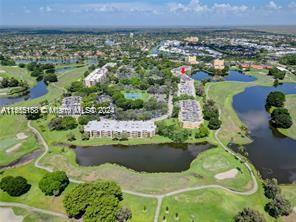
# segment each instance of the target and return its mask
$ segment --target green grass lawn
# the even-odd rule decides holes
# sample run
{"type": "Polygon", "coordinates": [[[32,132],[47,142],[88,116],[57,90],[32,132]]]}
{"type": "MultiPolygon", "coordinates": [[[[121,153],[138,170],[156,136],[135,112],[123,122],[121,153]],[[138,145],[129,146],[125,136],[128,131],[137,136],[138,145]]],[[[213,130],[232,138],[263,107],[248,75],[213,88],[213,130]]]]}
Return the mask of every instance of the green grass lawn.
{"type": "Polygon", "coordinates": [[[296,185],[294,184],[290,184],[292,185],[282,185],[280,186],[282,190],[282,192],[285,198],[286,198],[291,202],[292,206],[296,208],[296,185]]]}
{"type": "Polygon", "coordinates": [[[130,222],[152,222],[154,217],[157,201],[155,198],[145,198],[127,194],[124,194],[123,199],[124,197],[124,199],[121,204],[122,206],[127,207],[132,210],[132,219],[128,221],[130,222]]]}
{"type": "MultiPolygon", "coordinates": [[[[42,193],[38,187],[38,184],[43,175],[46,173],[45,171],[37,168],[32,164],[28,164],[17,168],[14,168],[4,171],[4,173],[0,175],[0,179],[8,175],[15,176],[19,175],[27,179],[32,186],[29,192],[19,197],[10,197],[7,193],[0,191],[0,201],[9,202],[17,202],[25,204],[33,207],[46,209],[51,210],[57,212],[65,213],[62,201],[65,193],[72,189],[75,185],[71,183],[62,194],[62,195],[58,197],[46,196],[42,193]]],[[[142,222],[153,221],[154,214],[156,206],[156,199],[146,198],[139,197],[127,194],[124,194],[124,199],[121,203],[121,205],[130,208],[132,211],[133,219],[130,221],[138,222],[142,222]],[[144,212],[144,206],[148,209],[144,212]]],[[[14,211],[17,215],[21,215],[25,216],[25,221],[51,221],[49,222],[58,221],[66,221],[59,218],[46,215],[38,213],[29,214],[24,210],[19,208],[15,208],[14,211]]]]}
{"type": "Polygon", "coordinates": [[[50,215],[45,214],[37,212],[29,211],[25,209],[16,207],[14,207],[12,208],[15,214],[15,215],[24,217],[23,218],[23,222],[64,222],[68,221],[67,219],[50,215]]]}
{"type": "Polygon", "coordinates": [[[244,208],[249,207],[256,210],[260,211],[264,216],[268,222],[275,221],[270,216],[266,214],[264,210],[264,206],[267,202],[264,196],[261,188],[259,192],[250,196],[241,196],[233,194],[223,190],[215,189],[202,190],[181,194],[174,196],[165,198],[162,205],[160,217],[159,222],[163,222],[163,218],[165,215],[166,221],[184,221],[193,222],[203,221],[220,222],[233,221],[233,217],[240,211],[244,208]],[[176,220],[176,214],[177,212],[180,220],[176,220]],[[168,206],[168,211],[165,210],[168,206]]]}
{"type": "Polygon", "coordinates": [[[18,159],[22,156],[31,152],[39,147],[35,138],[33,134],[27,127],[27,120],[22,116],[0,116],[0,165],[6,165],[18,159]],[[11,152],[5,152],[16,144],[22,144],[19,148],[11,152]],[[23,133],[28,137],[24,139],[17,139],[16,135],[19,133],[23,133]]]}
{"type": "Polygon", "coordinates": [[[296,140],[296,95],[287,95],[286,97],[286,101],[285,106],[289,111],[293,121],[293,125],[288,129],[278,129],[280,132],[289,137],[296,140]]]}
{"type": "MultiPolygon", "coordinates": [[[[38,187],[38,184],[41,178],[45,175],[46,171],[36,168],[32,163],[17,168],[13,168],[4,171],[4,173],[0,175],[0,179],[7,175],[16,176],[21,176],[27,179],[28,183],[32,185],[30,191],[25,194],[19,197],[13,197],[9,196],[6,192],[0,192],[0,200],[6,202],[19,202],[31,206],[50,210],[58,212],[64,213],[64,210],[62,202],[63,194],[59,197],[45,196],[38,187]]],[[[71,188],[74,185],[70,184],[66,190],[71,188]]]]}
{"type": "Polygon", "coordinates": [[[233,156],[226,152],[221,148],[214,148],[200,154],[192,163],[189,169],[185,171],[177,173],[140,173],[115,164],[111,164],[107,163],[99,166],[79,166],[76,162],[75,153],[71,148],[56,146],[51,146],[50,152],[42,160],[42,164],[53,168],[66,171],[68,175],[74,178],[86,181],[92,181],[102,179],[113,180],[120,184],[123,189],[147,193],[155,193],[159,194],[168,192],[187,187],[191,187],[199,185],[212,184],[219,184],[237,190],[248,190],[252,186],[249,173],[246,170],[243,164],[236,160],[233,156]],[[242,171],[235,178],[222,180],[217,180],[214,178],[215,174],[227,171],[234,168],[238,168],[242,171]],[[217,164],[217,159],[221,165],[217,164]]]}
{"type": "Polygon", "coordinates": [[[5,77],[13,77],[19,80],[27,81],[28,83],[31,87],[35,85],[37,83],[35,78],[31,76],[29,72],[26,68],[22,68],[15,66],[0,66],[0,70],[3,70],[7,72],[5,73],[0,73],[0,76],[5,77]]]}

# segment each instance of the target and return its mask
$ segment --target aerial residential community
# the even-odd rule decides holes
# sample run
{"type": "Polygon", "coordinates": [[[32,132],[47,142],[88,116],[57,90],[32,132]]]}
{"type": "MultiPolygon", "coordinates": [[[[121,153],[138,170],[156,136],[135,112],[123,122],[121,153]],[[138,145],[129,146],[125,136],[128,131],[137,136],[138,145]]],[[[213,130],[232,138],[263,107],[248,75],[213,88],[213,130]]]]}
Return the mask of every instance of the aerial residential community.
{"type": "Polygon", "coordinates": [[[187,0],[171,1],[140,1],[52,0],[48,1],[0,0],[0,222],[64,222],[69,221],[106,222],[296,222],[296,1],[228,1],[187,0]]]}

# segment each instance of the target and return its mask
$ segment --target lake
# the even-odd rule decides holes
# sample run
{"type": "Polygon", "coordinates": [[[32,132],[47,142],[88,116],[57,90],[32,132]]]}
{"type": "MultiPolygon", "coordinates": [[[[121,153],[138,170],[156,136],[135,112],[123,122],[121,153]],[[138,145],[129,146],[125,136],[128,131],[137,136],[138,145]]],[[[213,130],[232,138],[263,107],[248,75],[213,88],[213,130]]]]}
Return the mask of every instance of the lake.
{"type": "MultiPolygon", "coordinates": [[[[224,76],[223,79],[225,81],[232,81],[247,82],[251,82],[256,80],[256,77],[252,76],[236,71],[230,70],[232,71],[229,71],[228,75],[224,76]]],[[[212,82],[213,80],[213,75],[212,77],[209,73],[202,71],[200,71],[192,75],[192,78],[200,81],[210,79],[212,82]]]]}
{"type": "Polygon", "coordinates": [[[264,178],[277,178],[280,183],[291,183],[296,182],[296,141],[278,133],[278,131],[272,128],[269,123],[270,118],[270,114],[265,111],[265,101],[268,94],[273,91],[280,91],[286,94],[296,94],[296,84],[285,83],[277,87],[270,87],[256,86],[247,88],[245,91],[233,97],[233,106],[241,120],[247,124],[251,137],[254,141],[250,144],[246,145],[246,149],[249,154],[249,158],[259,171],[264,178]]]}
{"type": "Polygon", "coordinates": [[[109,145],[97,147],[79,147],[75,148],[76,158],[78,164],[84,166],[91,166],[100,165],[106,163],[113,163],[141,172],[180,172],[189,169],[191,162],[195,159],[197,155],[206,150],[210,149],[213,146],[209,144],[151,144],[147,145],[124,146],[120,145],[109,145]]]}
{"type": "Polygon", "coordinates": [[[48,90],[47,89],[47,85],[43,82],[45,81],[39,81],[35,86],[31,88],[29,94],[24,96],[16,97],[9,97],[3,96],[5,97],[0,97],[0,106],[8,105],[16,103],[22,101],[26,100],[33,99],[40,97],[46,94],[47,94],[48,90]]]}

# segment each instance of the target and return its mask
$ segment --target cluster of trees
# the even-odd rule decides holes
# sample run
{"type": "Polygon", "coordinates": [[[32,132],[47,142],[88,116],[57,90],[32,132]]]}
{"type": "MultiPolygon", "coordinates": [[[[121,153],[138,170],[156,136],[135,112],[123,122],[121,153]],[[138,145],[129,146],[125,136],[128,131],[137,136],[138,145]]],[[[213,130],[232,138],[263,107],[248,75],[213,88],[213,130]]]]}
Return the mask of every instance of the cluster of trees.
{"type": "Polygon", "coordinates": [[[234,217],[234,221],[237,222],[265,222],[265,220],[263,216],[257,211],[249,208],[245,208],[234,217]]]}
{"type": "Polygon", "coordinates": [[[209,135],[209,131],[207,127],[205,125],[201,124],[199,130],[198,128],[195,134],[195,138],[204,138],[208,136],[209,135]]]}
{"type": "Polygon", "coordinates": [[[57,82],[57,77],[55,73],[55,66],[52,64],[41,64],[34,62],[32,62],[26,65],[27,70],[31,72],[31,76],[36,77],[37,80],[39,81],[43,79],[44,79],[45,82],[57,82]]]}
{"type": "Polygon", "coordinates": [[[213,100],[207,100],[203,108],[203,113],[204,119],[209,121],[208,125],[209,129],[214,130],[216,130],[220,128],[222,123],[220,119],[219,118],[219,111],[213,100]]]}
{"type": "Polygon", "coordinates": [[[57,117],[53,119],[49,122],[48,126],[50,130],[64,130],[73,129],[77,127],[77,122],[75,118],[70,116],[67,116],[63,117],[57,117]]]}
{"type": "Polygon", "coordinates": [[[26,179],[20,176],[12,177],[14,176],[5,176],[7,177],[3,177],[0,183],[0,187],[3,191],[8,193],[11,196],[15,197],[20,196],[26,193],[30,190],[31,186],[27,181],[26,179]]]}
{"type": "Polygon", "coordinates": [[[6,57],[2,55],[0,55],[0,64],[3,66],[15,66],[16,64],[14,60],[8,57],[6,57]]]}
{"type": "Polygon", "coordinates": [[[279,128],[287,129],[291,127],[293,124],[292,118],[288,110],[289,109],[283,108],[275,108],[271,114],[271,122],[274,127],[279,128]]]}
{"type": "Polygon", "coordinates": [[[186,141],[189,137],[190,136],[190,132],[187,130],[182,128],[177,124],[176,123],[172,124],[168,124],[165,122],[161,122],[157,124],[157,128],[158,134],[169,138],[175,142],[178,143],[182,143],[186,141]]]}
{"type": "Polygon", "coordinates": [[[48,173],[43,176],[43,177],[39,182],[39,187],[42,192],[46,195],[53,196],[57,196],[61,194],[69,184],[69,180],[65,172],[61,171],[56,171],[54,172],[48,173]]]}
{"type": "Polygon", "coordinates": [[[269,199],[271,199],[271,201],[265,205],[265,210],[273,217],[277,218],[281,216],[288,216],[292,211],[292,207],[289,201],[287,200],[282,196],[280,187],[279,187],[276,179],[267,179],[264,184],[264,190],[265,196],[269,199]]]}
{"type": "Polygon", "coordinates": [[[273,68],[269,70],[269,75],[273,76],[275,78],[273,79],[278,79],[283,80],[285,78],[286,72],[284,71],[282,71],[275,67],[273,67],[273,68]]]}
{"type": "Polygon", "coordinates": [[[291,127],[293,124],[292,118],[288,110],[284,108],[281,107],[283,107],[286,100],[285,95],[284,93],[277,91],[273,91],[275,92],[271,92],[267,97],[266,102],[266,108],[269,109],[272,107],[277,107],[272,111],[271,116],[271,123],[274,127],[278,128],[282,128],[286,129],[291,127]]]}
{"type": "Polygon", "coordinates": [[[291,54],[283,56],[280,60],[280,63],[286,65],[296,65],[296,55],[294,54],[291,54]]]}
{"type": "Polygon", "coordinates": [[[15,87],[19,86],[24,87],[28,87],[28,84],[25,82],[21,80],[21,81],[18,80],[12,77],[11,78],[5,77],[1,80],[0,84],[0,88],[15,87]]]}
{"type": "Polygon", "coordinates": [[[116,183],[109,181],[99,181],[99,182],[83,184],[78,185],[69,192],[67,194],[64,199],[64,206],[68,215],[71,217],[81,217],[82,215],[84,221],[117,221],[122,222],[126,221],[132,217],[131,211],[126,208],[120,208],[120,202],[123,200],[121,188],[116,183]]]}

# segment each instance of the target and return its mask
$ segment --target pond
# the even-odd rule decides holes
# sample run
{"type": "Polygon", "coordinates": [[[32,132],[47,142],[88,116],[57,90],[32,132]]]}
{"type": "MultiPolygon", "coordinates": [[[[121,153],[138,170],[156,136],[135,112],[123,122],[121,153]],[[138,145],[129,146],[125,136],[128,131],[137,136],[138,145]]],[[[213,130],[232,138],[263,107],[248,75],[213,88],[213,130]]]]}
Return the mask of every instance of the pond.
{"type": "Polygon", "coordinates": [[[43,82],[45,81],[39,81],[35,86],[31,88],[29,94],[24,96],[16,97],[9,97],[3,96],[5,97],[0,97],[0,106],[8,105],[16,103],[22,101],[26,100],[33,99],[40,97],[46,94],[47,94],[48,90],[47,89],[47,85],[43,82]]]}
{"type": "Polygon", "coordinates": [[[96,147],[78,147],[74,149],[76,156],[77,163],[83,166],[91,166],[100,165],[106,163],[113,163],[141,172],[180,172],[189,169],[191,163],[196,157],[200,153],[212,147],[210,144],[151,144],[147,145],[124,146],[118,145],[111,145],[96,147]]]}
{"type": "MultiPolygon", "coordinates": [[[[228,75],[223,77],[223,80],[226,81],[232,81],[247,82],[251,82],[256,80],[256,77],[245,74],[241,72],[230,70],[232,71],[229,71],[228,75]]],[[[192,75],[192,78],[196,80],[202,81],[203,80],[209,79],[213,81],[213,76],[209,75],[209,73],[202,71],[200,71],[192,75]]]]}
{"type": "Polygon", "coordinates": [[[296,182],[296,140],[291,139],[282,135],[276,130],[271,127],[269,123],[270,118],[270,114],[265,111],[265,101],[268,94],[272,91],[280,91],[286,94],[296,94],[296,84],[286,83],[277,87],[270,87],[256,86],[247,88],[245,91],[233,97],[233,106],[241,120],[247,124],[251,137],[254,141],[250,144],[246,145],[246,149],[249,154],[249,158],[259,171],[264,178],[277,178],[280,183],[291,183],[296,182]]]}

